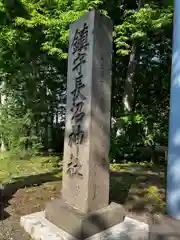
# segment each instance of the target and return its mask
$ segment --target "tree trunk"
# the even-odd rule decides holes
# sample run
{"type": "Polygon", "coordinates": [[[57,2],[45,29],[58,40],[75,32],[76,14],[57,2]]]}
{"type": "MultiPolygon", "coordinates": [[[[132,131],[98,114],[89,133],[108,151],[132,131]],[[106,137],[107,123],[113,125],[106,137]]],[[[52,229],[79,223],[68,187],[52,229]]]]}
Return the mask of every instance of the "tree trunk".
{"type": "Polygon", "coordinates": [[[1,146],[0,150],[1,152],[5,152],[6,150],[6,148],[3,137],[2,136],[1,134],[1,146]]]}
{"type": "MultiPolygon", "coordinates": [[[[5,152],[7,150],[5,144],[4,139],[2,134],[1,133],[0,140],[0,146],[1,144],[0,150],[1,152],[5,152]]],[[[0,104],[3,106],[5,104],[6,100],[6,95],[1,92],[0,97],[0,104]]],[[[5,85],[3,81],[1,85],[1,90],[3,91],[5,86],[3,85],[5,85]]]]}
{"type": "Polygon", "coordinates": [[[135,73],[136,65],[137,64],[136,59],[136,47],[135,43],[133,43],[131,53],[128,67],[127,72],[127,76],[125,82],[124,92],[123,101],[124,111],[132,112],[132,106],[134,98],[134,94],[133,81],[135,73]]]}
{"type": "MultiPolygon", "coordinates": [[[[124,90],[123,101],[124,111],[131,112],[132,110],[133,103],[134,99],[134,89],[133,82],[135,74],[137,63],[138,50],[137,49],[135,41],[134,43],[133,41],[132,45],[130,57],[127,71],[127,75],[126,77],[124,90]]],[[[144,1],[143,0],[139,0],[138,9],[138,11],[143,7],[144,3],[144,1]]]]}

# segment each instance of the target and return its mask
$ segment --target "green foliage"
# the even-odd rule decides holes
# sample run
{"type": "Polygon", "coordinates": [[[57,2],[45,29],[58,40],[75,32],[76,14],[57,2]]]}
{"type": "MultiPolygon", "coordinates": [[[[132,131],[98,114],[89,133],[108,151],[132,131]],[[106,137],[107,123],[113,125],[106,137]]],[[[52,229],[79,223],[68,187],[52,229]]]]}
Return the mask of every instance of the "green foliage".
{"type": "Polygon", "coordinates": [[[32,118],[32,113],[29,111],[22,116],[18,111],[20,109],[14,109],[14,103],[12,107],[11,103],[7,103],[1,107],[0,112],[1,110],[0,121],[0,134],[6,145],[9,150],[14,153],[19,154],[23,158],[27,154],[31,156],[36,155],[38,154],[42,147],[41,140],[34,132],[32,118]]]}
{"type": "MultiPolygon", "coordinates": [[[[3,152],[5,153],[1,153],[0,158],[1,165],[0,172],[0,182],[3,184],[12,183],[18,180],[19,180],[24,177],[33,175],[34,176],[46,173],[53,173],[54,177],[59,177],[59,179],[62,175],[61,160],[59,157],[45,156],[47,157],[40,157],[40,156],[27,159],[26,158],[20,159],[18,155],[11,152],[3,152]]],[[[31,185],[30,179],[31,178],[27,178],[27,185],[31,185]]],[[[46,179],[46,174],[42,177],[46,179]]]]}
{"type": "Polygon", "coordinates": [[[158,187],[156,186],[150,186],[150,187],[146,189],[146,190],[148,194],[148,196],[146,197],[150,198],[154,198],[158,205],[159,203],[161,210],[161,211],[163,214],[167,214],[166,202],[164,202],[161,198],[158,187]]]}
{"type": "Polygon", "coordinates": [[[111,159],[119,159],[119,161],[131,159],[137,159],[136,150],[136,146],[149,146],[160,145],[167,146],[168,138],[169,95],[171,72],[171,55],[172,33],[173,10],[172,5],[153,1],[145,1],[145,5],[138,10],[131,6],[121,6],[123,13],[121,17],[121,24],[117,24],[114,28],[115,29],[114,40],[114,44],[116,52],[114,59],[115,68],[113,75],[113,103],[112,108],[117,121],[117,129],[119,129],[119,135],[113,131],[111,138],[111,159]],[[134,54],[135,54],[136,64],[135,72],[133,80],[133,87],[134,99],[132,107],[133,111],[129,113],[124,112],[122,101],[124,90],[123,86],[126,79],[130,54],[134,54]],[[135,52],[132,46],[137,46],[135,52]]]}
{"type": "Polygon", "coordinates": [[[143,132],[146,125],[146,121],[145,117],[139,114],[133,114],[126,115],[119,118],[117,123],[118,129],[122,129],[117,133],[119,134],[115,137],[112,136],[111,143],[111,155],[116,159],[123,159],[125,156],[125,159],[131,157],[133,157],[137,146],[144,145],[148,144],[148,139],[149,135],[145,136],[145,134],[143,137],[143,132]]]}
{"type": "Polygon", "coordinates": [[[124,14],[124,16],[125,20],[124,20],[123,24],[115,26],[116,36],[115,42],[116,44],[117,50],[117,54],[121,56],[129,55],[131,51],[131,44],[135,41],[138,45],[142,46],[150,41],[151,41],[152,35],[156,35],[161,31],[162,31],[167,27],[168,27],[172,24],[172,20],[173,12],[171,7],[164,7],[163,9],[159,9],[158,6],[152,4],[146,4],[145,6],[138,11],[135,12],[131,10],[126,10],[124,14]]]}
{"type": "Polygon", "coordinates": [[[76,20],[85,13],[92,9],[97,9],[112,19],[114,27],[113,40],[114,52],[113,56],[112,111],[112,116],[117,119],[117,128],[120,134],[113,130],[111,136],[111,148],[110,157],[119,161],[126,159],[127,161],[136,159],[136,147],[142,145],[167,145],[169,104],[169,95],[171,68],[171,58],[173,5],[172,1],[158,1],[148,0],[144,1],[145,5],[138,9],[138,0],[114,0],[110,1],[104,0],[50,0],[21,0],[17,1],[0,1],[0,83],[4,83],[4,93],[9,101],[0,108],[0,132],[9,150],[17,149],[22,153],[24,149],[36,153],[42,146],[44,150],[53,149],[63,151],[63,125],[57,120],[59,116],[64,117],[65,111],[59,104],[65,104],[65,96],[67,68],[69,24],[76,20]],[[126,113],[123,108],[122,99],[131,54],[135,54],[136,60],[136,67],[134,71],[133,88],[134,96],[132,112],[126,113]],[[135,45],[136,52],[132,53],[135,45]]]}

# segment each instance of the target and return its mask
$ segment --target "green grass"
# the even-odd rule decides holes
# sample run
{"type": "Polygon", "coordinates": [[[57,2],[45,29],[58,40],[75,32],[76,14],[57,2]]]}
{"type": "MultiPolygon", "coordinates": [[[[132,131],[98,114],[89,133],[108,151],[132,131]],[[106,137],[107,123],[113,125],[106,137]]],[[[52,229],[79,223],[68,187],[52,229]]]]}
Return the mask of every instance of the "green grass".
{"type": "Polygon", "coordinates": [[[149,212],[154,213],[158,213],[167,214],[165,196],[165,183],[164,179],[165,175],[163,171],[158,171],[154,170],[154,168],[149,165],[143,164],[137,164],[117,164],[111,165],[111,170],[116,173],[119,172],[120,174],[110,177],[110,198],[114,201],[123,204],[127,205],[127,209],[129,209],[132,211],[140,211],[148,209],[149,212]],[[132,166],[139,167],[132,170],[132,166]]]}
{"type": "MultiPolygon", "coordinates": [[[[22,159],[15,155],[8,152],[4,153],[0,153],[0,183],[4,184],[8,183],[12,183],[14,182],[16,178],[26,177],[32,175],[37,175],[45,173],[53,172],[53,171],[58,169],[60,170],[58,174],[56,172],[54,176],[59,177],[62,175],[61,168],[62,170],[62,161],[63,160],[58,157],[50,156],[37,157],[28,159],[22,159]]],[[[113,171],[122,172],[128,170],[126,169],[132,165],[128,163],[129,164],[111,164],[109,168],[113,171]]]]}
{"type": "Polygon", "coordinates": [[[113,171],[124,171],[131,170],[131,167],[137,167],[145,169],[152,169],[152,164],[153,166],[152,162],[142,162],[138,163],[129,162],[127,163],[116,164],[116,163],[110,165],[110,169],[113,171]]]}
{"type": "MultiPolygon", "coordinates": [[[[132,209],[136,209],[139,204],[141,208],[147,205],[153,206],[154,211],[161,211],[165,212],[166,207],[164,200],[164,173],[162,172],[159,174],[155,173],[150,164],[145,163],[141,164],[128,163],[126,164],[110,164],[110,170],[119,174],[110,177],[110,196],[111,200],[127,205],[130,204],[132,209]],[[134,171],[132,167],[136,167],[134,171]]],[[[29,186],[35,186],[42,183],[47,185],[50,192],[54,187],[54,185],[48,184],[54,181],[60,181],[62,176],[62,161],[59,157],[49,156],[37,157],[29,159],[30,160],[21,159],[16,156],[9,153],[0,154],[0,183],[4,184],[11,183],[18,183],[18,187],[25,187],[25,191],[30,192],[34,190],[29,186]]]]}
{"type": "Polygon", "coordinates": [[[16,156],[13,155],[9,153],[1,153],[0,156],[0,183],[4,184],[9,183],[11,183],[15,181],[15,179],[25,177],[32,175],[36,175],[43,174],[55,171],[59,168],[59,172],[54,174],[55,177],[61,177],[62,173],[61,168],[61,160],[57,157],[48,156],[46,157],[37,157],[26,160],[20,159],[16,156]]]}

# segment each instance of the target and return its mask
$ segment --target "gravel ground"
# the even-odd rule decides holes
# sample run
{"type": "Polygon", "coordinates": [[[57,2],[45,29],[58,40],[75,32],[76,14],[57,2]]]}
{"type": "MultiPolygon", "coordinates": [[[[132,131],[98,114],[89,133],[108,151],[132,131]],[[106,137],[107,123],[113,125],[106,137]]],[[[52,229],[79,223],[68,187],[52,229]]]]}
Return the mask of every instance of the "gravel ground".
{"type": "MultiPolygon", "coordinates": [[[[61,185],[59,182],[50,182],[52,183],[47,183],[37,186],[37,185],[32,187],[26,188],[19,188],[16,184],[12,184],[6,185],[5,189],[0,191],[0,234],[0,240],[29,240],[31,239],[28,234],[26,234],[24,230],[20,225],[20,217],[31,213],[40,211],[44,210],[46,203],[52,198],[59,197],[60,193],[61,185]]],[[[131,210],[128,204],[125,205],[127,212],[127,216],[132,217],[140,221],[147,222],[145,223],[152,224],[157,222],[157,216],[155,219],[155,215],[147,211],[141,211],[141,213],[136,212],[131,210]]],[[[118,193],[119,196],[122,193],[118,193]]]]}
{"type": "Polygon", "coordinates": [[[3,194],[1,192],[0,210],[1,208],[0,221],[0,240],[28,240],[32,239],[29,236],[20,225],[20,217],[31,213],[40,211],[44,210],[46,202],[47,202],[53,197],[58,197],[60,190],[60,183],[47,183],[49,184],[44,184],[40,186],[36,186],[29,188],[19,189],[11,196],[12,191],[8,190],[4,191],[7,193],[3,194]]]}

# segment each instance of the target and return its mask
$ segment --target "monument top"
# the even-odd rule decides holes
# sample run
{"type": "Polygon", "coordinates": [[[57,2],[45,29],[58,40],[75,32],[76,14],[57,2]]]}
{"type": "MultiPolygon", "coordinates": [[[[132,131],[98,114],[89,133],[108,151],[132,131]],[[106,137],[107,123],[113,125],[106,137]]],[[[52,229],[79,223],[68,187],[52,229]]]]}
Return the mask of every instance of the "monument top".
{"type": "Polygon", "coordinates": [[[82,22],[83,20],[84,17],[86,20],[88,14],[89,15],[98,15],[102,17],[106,18],[110,25],[113,25],[111,18],[110,19],[107,15],[106,17],[100,10],[97,10],[93,9],[88,11],[78,19],[74,21],[69,24],[69,29],[70,29],[72,28],[75,23],[76,25],[79,21],[82,22]]]}

